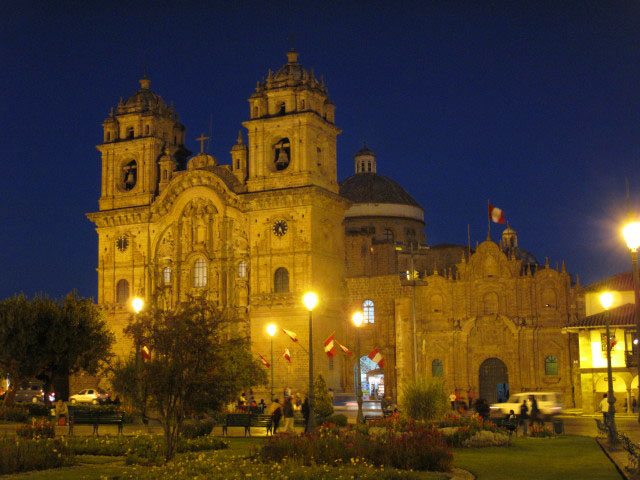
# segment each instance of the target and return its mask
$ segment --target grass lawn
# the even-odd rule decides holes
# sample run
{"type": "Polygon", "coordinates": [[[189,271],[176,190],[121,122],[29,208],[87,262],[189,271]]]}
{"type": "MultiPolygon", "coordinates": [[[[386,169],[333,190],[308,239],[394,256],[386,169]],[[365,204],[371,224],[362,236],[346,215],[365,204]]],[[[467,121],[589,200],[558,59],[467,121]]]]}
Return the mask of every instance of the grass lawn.
{"type": "Polygon", "coordinates": [[[620,476],[616,469],[597,444],[595,438],[566,435],[554,438],[515,438],[511,447],[496,447],[477,449],[454,449],[454,466],[470,471],[476,475],[478,480],[572,480],[620,480],[620,476]]]}

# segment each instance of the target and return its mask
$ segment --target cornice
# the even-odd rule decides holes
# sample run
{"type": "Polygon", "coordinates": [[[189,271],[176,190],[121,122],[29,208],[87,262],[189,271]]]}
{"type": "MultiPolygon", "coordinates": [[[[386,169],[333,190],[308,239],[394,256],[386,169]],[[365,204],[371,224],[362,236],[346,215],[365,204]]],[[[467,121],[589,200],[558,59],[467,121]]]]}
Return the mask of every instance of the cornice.
{"type": "Polygon", "coordinates": [[[150,220],[150,211],[148,206],[142,207],[134,207],[111,210],[107,210],[98,212],[88,213],[86,215],[89,220],[96,224],[99,228],[133,224],[146,223],[150,220]]]}

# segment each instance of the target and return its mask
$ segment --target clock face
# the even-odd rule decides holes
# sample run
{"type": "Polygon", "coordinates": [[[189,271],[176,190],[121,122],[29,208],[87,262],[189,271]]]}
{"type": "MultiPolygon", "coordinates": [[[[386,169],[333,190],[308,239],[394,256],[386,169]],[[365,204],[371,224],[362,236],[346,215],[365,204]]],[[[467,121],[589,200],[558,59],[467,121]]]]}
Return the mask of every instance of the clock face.
{"type": "Polygon", "coordinates": [[[122,252],[123,252],[127,249],[128,245],[128,240],[126,236],[122,236],[117,239],[116,244],[117,248],[122,252]]]}
{"type": "Polygon", "coordinates": [[[288,227],[286,221],[282,220],[279,220],[274,223],[272,228],[273,232],[276,236],[281,237],[287,232],[288,227]]]}

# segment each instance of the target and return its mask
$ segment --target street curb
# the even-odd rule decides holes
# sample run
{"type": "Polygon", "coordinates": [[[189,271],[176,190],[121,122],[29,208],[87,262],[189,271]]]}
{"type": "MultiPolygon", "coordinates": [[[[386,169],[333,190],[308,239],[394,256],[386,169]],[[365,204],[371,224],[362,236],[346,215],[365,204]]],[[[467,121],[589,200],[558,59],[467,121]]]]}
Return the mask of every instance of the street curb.
{"type": "Polygon", "coordinates": [[[603,444],[605,441],[598,438],[595,439],[595,440],[607,457],[615,467],[616,469],[623,479],[628,480],[633,480],[628,476],[624,470],[624,468],[620,468],[620,467],[615,461],[607,450],[603,444]]]}

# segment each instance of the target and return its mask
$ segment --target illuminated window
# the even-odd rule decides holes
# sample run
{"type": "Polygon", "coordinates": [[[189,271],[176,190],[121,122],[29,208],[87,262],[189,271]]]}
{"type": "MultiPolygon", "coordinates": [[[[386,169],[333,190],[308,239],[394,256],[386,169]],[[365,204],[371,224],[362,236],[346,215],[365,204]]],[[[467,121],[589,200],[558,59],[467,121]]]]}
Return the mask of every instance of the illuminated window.
{"type": "Polygon", "coordinates": [[[394,238],[394,234],[392,230],[388,228],[385,228],[383,233],[383,237],[385,241],[393,242],[394,238]]]}
{"type": "Polygon", "coordinates": [[[171,284],[171,278],[172,272],[170,267],[165,267],[163,270],[163,283],[166,285],[171,284]]]}
{"type": "Polygon", "coordinates": [[[432,376],[435,377],[443,377],[444,375],[444,371],[443,364],[442,360],[438,359],[434,359],[432,362],[432,376]]]}
{"type": "Polygon", "coordinates": [[[547,356],[545,359],[545,375],[558,375],[558,361],[556,356],[547,356]]]}
{"type": "Polygon", "coordinates": [[[238,277],[242,278],[246,278],[247,276],[247,262],[243,261],[240,261],[238,265],[238,277]]]}
{"type": "Polygon", "coordinates": [[[280,267],[275,271],[274,278],[274,293],[289,293],[289,274],[286,268],[280,267]]]}
{"type": "Polygon", "coordinates": [[[375,319],[374,306],[374,302],[370,300],[365,300],[363,303],[363,310],[364,322],[367,323],[374,323],[375,319]]]}
{"type": "Polygon", "coordinates": [[[129,284],[127,280],[123,279],[118,281],[116,291],[116,302],[120,304],[125,304],[129,297],[129,284]]]}
{"type": "Polygon", "coordinates": [[[205,287],[207,284],[207,266],[205,260],[199,257],[194,264],[193,269],[193,287],[205,287]]]}

